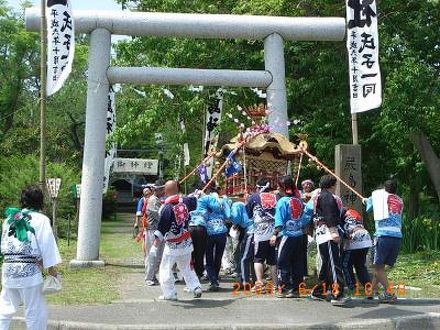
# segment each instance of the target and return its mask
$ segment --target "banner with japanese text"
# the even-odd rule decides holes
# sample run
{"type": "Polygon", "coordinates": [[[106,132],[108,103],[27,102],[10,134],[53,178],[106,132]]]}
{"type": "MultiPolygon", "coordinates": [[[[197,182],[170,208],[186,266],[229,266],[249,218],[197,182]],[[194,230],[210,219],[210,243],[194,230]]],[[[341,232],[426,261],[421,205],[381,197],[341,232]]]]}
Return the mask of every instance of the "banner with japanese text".
{"type": "MultiPolygon", "coordinates": [[[[107,116],[106,127],[106,141],[110,138],[114,131],[116,126],[116,114],[115,97],[115,93],[112,87],[110,87],[108,98],[107,116]]],[[[109,184],[113,161],[117,150],[116,145],[113,141],[110,146],[106,142],[106,147],[104,168],[103,189],[104,194],[107,192],[109,184]]]]}
{"type": "Polygon", "coordinates": [[[46,9],[47,31],[47,45],[48,49],[47,54],[47,81],[46,88],[47,96],[54,94],[61,88],[71,72],[73,62],[75,45],[74,24],[72,13],[72,8],[70,0],[48,0],[46,9]]]}
{"type": "Polygon", "coordinates": [[[380,107],[382,103],[382,95],[381,76],[379,64],[379,41],[376,0],[346,0],[347,30],[347,46],[349,62],[350,92],[350,97],[351,113],[356,113],[371,110],[380,107]]]}
{"type": "MultiPolygon", "coordinates": [[[[216,91],[215,98],[211,100],[207,110],[205,133],[204,146],[203,153],[204,151],[204,157],[207,157],[210,152],[217,147],[218,137],[218,132],[216,129],[220,123],[221,117],[221,113],[223,105],[224,90],[220,88],[216,91]]],[[[211,177],[213,165],[214,165],[214,157],[211,157],[206,165],[208,176],[211,177]]]]}

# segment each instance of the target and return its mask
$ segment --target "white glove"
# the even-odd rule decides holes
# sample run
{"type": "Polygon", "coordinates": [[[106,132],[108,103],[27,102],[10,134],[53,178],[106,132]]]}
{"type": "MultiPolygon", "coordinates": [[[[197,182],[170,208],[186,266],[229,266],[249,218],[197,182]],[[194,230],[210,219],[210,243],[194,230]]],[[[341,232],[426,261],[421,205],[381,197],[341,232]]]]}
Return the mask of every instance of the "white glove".
{"type": "Polygon", "coordinates": [[[154,244],[150,249],[149,254],[150,256],[155,257],[157,256],[157,248],[154,244]]]}

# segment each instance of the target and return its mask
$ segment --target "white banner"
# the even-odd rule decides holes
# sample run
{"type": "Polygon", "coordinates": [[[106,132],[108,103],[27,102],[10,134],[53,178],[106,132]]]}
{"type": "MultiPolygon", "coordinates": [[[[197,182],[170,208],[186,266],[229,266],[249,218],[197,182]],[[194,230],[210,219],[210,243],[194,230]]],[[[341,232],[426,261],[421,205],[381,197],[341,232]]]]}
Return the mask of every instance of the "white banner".
{"type": "Polygon", "coordinates": [[[57,198],[60,188],[61,182],[61,178],[48,178],[50,179],[46,179],[46,183],[47,189],[51,198],[57,198]]]}
{"type": "Polygon", "coordinates": [[[357,113],[381,107],[382,99],[381,77],[379,63],[379,41],[377,15],[376,0],[346,0],[347,24],[347,46],[349,62],[350,92],[350,97],[351,113],[357,113]]]}
{"type": "Polygon", "coordinates": [[[115,158],[113,162],[113,172],[116,173],[139,174],[144,175],[158,175],[158,159],[147,159],[125,158],[115,158]]]}
{"type": "MultiPolygon", "coordinates": [[[[184,166],[189,166],[190,164],[190,158],[189,147],[187,142],[185,142],[183,146],[183,152],[184,162],[184,166]]],[[[180,121],[180,127],[183,134],[187,133],[186,132],[186,129],[183,118],[180,121]]]]}
{"type": "MultiPolygon", "coordinates": [[[[216,148],[218,140],[218,135],[215,131],[219,124],[221,119],[221,113],[223,105],[224,90],[220,88],[216,92],[215,98],[212,102],[208,107],[207,112],[205,132],[204,148],[203,150],[205,158],[211,150],[216,148]]],[[[207,164],[208,177],[211,177],[213,165],[214,165],[214,157],[211,157],[207,164]]]]}
{"type": "MultiPolygon", "coordinates": [[[[107,135],[106,139],[108,139],[113,133],[116,126],[116,114],[115,97],[115,93],[112,87],[110,87],[108,98],[107,121],[106,125],[107,135]]],[[[103,188],[103,195],[107,192],[109,184],[111,171],[114,157],[116,156],[116,152],[117,148],[115,143],[113,143],[108,151],[106,148],[105,159],[104,169],[103,188]]]]}
{"type": "Polygon", "coordinates": [[[48,34],[47,39],[48,54],[47,63],[47,81],[46,88],[47,96],[54,94],[61,88],[71,72],[73,62],[75,45],[74,24],[72,13],[72,8],[70,0],[48,0],[46,9],[47,29],[48,34]]]}

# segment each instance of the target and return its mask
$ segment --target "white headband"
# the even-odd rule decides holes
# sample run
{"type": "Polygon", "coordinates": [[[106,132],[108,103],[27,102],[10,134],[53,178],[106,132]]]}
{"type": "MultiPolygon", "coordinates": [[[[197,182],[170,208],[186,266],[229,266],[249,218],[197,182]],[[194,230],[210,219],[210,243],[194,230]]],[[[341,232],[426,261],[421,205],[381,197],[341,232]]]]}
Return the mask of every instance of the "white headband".
{"type": "Polygon", "coordinates": [[[267,182],[266,185],[262,186],[260,185],[256,185],[257,188],[260,189],[260,192],[263,192],[270,187],[270,182],[267,182]]]}

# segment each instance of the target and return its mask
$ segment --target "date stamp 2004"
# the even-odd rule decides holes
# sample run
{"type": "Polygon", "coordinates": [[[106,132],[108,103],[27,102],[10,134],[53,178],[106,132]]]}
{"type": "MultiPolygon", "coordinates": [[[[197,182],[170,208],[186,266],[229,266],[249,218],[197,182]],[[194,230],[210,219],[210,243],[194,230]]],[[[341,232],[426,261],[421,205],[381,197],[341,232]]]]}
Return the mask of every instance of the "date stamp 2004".
{"type": "MultiPolygon", "coordinates": [[[[272,295],[277,292],[282,292],[284,285],[277,287],[276,288],[270,280],[264,286],[256,286],[253,290],[249,283],[244,285],[238,282],[233,283],[233,288],[232,295],[237,296],[242,294],[245,296],[253,296],[272,295]]],[[[323,292],[331,291],[331,294],[337,296],[340,292],[340,288],[337,282],[332,283],[331,287],[327,288],[326,282],[320,285],[316,285],[312,288],[308,288],[306,282],[300,282],[298,292],[300,297],[306,297],[310,295],[313,290],[321,286],[323,292]]],[[[373,294],[373,287],[371,282],[367,282],[363,287],[359,282],[356,282],[353,292],[353,296],[362,296],[371,297],[373,294]]],[[[397,294],[401,297],[406,295],[406,285],[400,282],[395,286],[393,282],[389,282],[389,286],[386,289],[386,293],[395,293],[397,288],[397,294]]]]}

